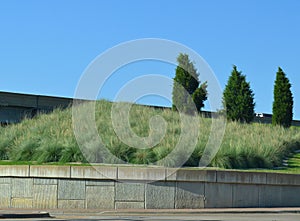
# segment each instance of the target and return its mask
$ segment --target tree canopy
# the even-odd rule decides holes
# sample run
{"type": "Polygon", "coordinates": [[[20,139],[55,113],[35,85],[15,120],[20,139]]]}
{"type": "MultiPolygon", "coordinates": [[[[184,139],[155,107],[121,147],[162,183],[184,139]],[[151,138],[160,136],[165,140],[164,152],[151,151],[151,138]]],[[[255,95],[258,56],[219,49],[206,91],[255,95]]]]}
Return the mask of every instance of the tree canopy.
{"type": "Polygon", "coordinates": [[[174,80],[173,91],[173,99],[172,97],[173,103],[173,109],[179,109],[184,111],[185,113],[192,114],[194,107],[196,106],[197,111],[200,111],[203,106],[204,108],[204,101],[207,100],[207,83],[200,84],[199,78],[199,74],[194,66],[193,62],[191,62],[188,55],[180,53],[177,59],[178,65],[176,68],[176,72],[174,80]]]}
{"type": "Polygon", "coordinates": [[[254,94],[250,87],[250,83],[246,81],[246,76],[241,74],[243,73],[237,70],[237,66],[233,66],[233,69],[229,78],[225,89],[223,95],[223,105],[226,111],[227,119],[234,121],[238,121],[248,123],[252,121],[254,117],[254,109],[255,105],[254,100],[254,94]]]}
{"type": "Polygon", "coordinates": [[[293,119],[293,96],[291,90],[291,85],[288,78],[287,79],[286,75],[280,67],[279,66],[276,76],[276,78],[274,86],[274,94],[273,109],[272,124],[276,125],[280,125],[284,127],[290,127],[293,119]]]}

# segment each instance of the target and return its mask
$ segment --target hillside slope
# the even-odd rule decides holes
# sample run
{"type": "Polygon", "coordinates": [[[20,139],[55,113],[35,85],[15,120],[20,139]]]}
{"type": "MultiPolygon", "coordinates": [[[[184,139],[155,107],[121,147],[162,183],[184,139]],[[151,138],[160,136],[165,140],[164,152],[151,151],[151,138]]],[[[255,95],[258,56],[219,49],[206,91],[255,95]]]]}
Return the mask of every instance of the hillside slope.
{"type": "MultiPolygon", "coordinates": [[[[51,162],[87,162],[85,161],[101,163],[103,162],[120,163],[114,159],[108,160],[95,141],[91,139],[89,149],[91,157],[82,153],[77,143],[73,132],[72,121],[72,108],[62,110],[56,110],[50,114],[41,114],[33,119],[26,119],[18,124],[9,126],[4,128],[0,128],[0,160],[23,161],[36,161],[40,163],[51,162]]],[[[227,123],[225,135],[219,151],[209,166],[227,168],[272,168],[281,164],[283,158],[289,155],[290,152],[296,149],[300,149],[300,134],[298,128],[285,129],[281,127],[257,123],[249,124],[242,124],[234,122],[227,123]]],[[[157,145],[151,148],[142,147],[137,149],[123,143],[116,135],[114,131],[111,119],[111,111],[112,103],[107,101],[102,100],[97,103],[95,116],[97,128],[105,148],[109,150],[111,154],[126,163],[143,164],[160,164],[160,160],[165,158],[174,148],[180,139],[181,127],[181,122],[179,114],[170,110],[156,109],[137,105],[133,105],[131,109],[129,121],[132,131],[141,137],[146,137],[155,132],[149,129],[149,120],[156,115],[163,117],[166,123],[166,134],[157,145]]],[[[198,166],[210,133],[211,119],[199,117],[199,121],[201,133],[194,151],[185,164],[185,166],[198,166]]],[[[164,166],[174,166],[182,156],[178,154],[168,161],[164,161],[164,166]]]]}

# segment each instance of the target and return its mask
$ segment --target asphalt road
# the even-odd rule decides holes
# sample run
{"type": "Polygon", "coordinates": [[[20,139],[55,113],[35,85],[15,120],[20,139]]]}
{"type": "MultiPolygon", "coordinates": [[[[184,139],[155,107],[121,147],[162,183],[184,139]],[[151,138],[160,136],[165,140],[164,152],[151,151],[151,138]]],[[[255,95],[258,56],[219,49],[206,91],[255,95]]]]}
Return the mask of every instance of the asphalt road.
{"type": "MultiPolygon", "coordinates": [[[[29,219],[32,220],[38,220],[42,221],[51,220],[49,221],[77,220],[96,221],[94,220],[105,221],[178,221],[224,221],[300,221],[300,214],[294,213],[277,213],[279,214],[273,213],[269,214],[267,213],[245,214],[227,214],[229,213],[224,214],[218,213],[220,214],[158,214],[130,216],[131,215],[117,215],[113,216],[113,215],[108,216],[104,215],[96,215],[92,216],[88,215],[75,215],[77,216],[69,215],[58,215],[54,218],[50,218],[29,219]]],[[[29,220],[27,219],[2,219],[6,221],[10,220],[12,221],[21,220],[29,220]]]]}

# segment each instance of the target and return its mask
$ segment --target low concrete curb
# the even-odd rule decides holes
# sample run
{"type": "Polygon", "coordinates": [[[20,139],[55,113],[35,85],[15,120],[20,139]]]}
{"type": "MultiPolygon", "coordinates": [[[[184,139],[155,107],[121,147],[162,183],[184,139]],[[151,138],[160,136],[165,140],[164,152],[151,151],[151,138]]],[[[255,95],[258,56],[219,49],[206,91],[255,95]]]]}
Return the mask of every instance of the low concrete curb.
{"type": "Polygon", "coordinates": [[[300,213],[300,208],[239,208],[235,209],[174,209],[157,209],[133,209],[111,210],[87,210],[83,209],[75,210],[50,210],[47,212],[36,212],[29,210],[24,211],[20,211],[12,209],[8,209],[4,211],[0,212],[0,219],[25,219],[48,218],[61,218],[74,217],[81,216],[79,217],[96,216],[142,216],[149,216],[158,214],[161,215],[180,215],[213,214],[259,214],[290,213],[300,213]]]}
{"type": "Polygon", "coordinates": [[[163,209],[129,209],[107,210],[49,210],[49,213],[54,216],[67,215],[65,216],[78,214],[83,215],[83,214],[88,215],[103,215],[107,216],[114,215],[138,215],[171,214],[212,214],[229,213],[236,214],[241,213],[239,214],[248,213],[248,214],[255,213],[300,213],[300,208],[237,208],[233,209],[229,208],[221,208],[219,209],[163,209]]]}
{"type": "MultiPolygon", "coordinates": [[[[231,209],[223,208],[225,209],[220,208],[222,209],[178,209],[168,210],[170,209],[163,210],[165,209],[152,210],[148,209],[144,210],[116,210],[99,212],[98,214],[109,215],[127,215],[156,214],[241,214],[270,213],[300,213],[300,208],[241,208],[231,209]]],[[[69,212],[65,212],[66,215],[69,212]]]]}

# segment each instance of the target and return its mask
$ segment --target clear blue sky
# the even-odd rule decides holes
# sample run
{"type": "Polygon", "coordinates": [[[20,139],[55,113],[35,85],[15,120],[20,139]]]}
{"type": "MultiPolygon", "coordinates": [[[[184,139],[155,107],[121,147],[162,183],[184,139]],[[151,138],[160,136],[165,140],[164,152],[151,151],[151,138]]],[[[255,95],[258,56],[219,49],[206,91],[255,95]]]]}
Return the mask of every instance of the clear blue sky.
{"type": "MultiPolygon", "coordinates": [[[[77,0],[25,0],[0,0],[0,90],[4,91],[61,96],[73,97],[79,78],[89,63],[98,55],[108,49],[122,42],[142,38],[161,38],[176,41],[193,49],[205,59],[214,71],[223,88],[226,84],[234,63],[245,74],[255,94],[256,112],[272,113],[273,91],[273,86],[278,66],[282,67],[292,84],[292,89],[294,96],[294,117],[300,120],[300,0],[187,0],[183,1],[165,0],[145,0],[141,1],[129,0],[125,1],[77,0]]],[[[115,77],[116,84],[111,84],[103,94],[103,98],[112,99],[111,95],[122,86],[120,82],[125,81],[122,77],[115,77]]],[[[141,73],[156,68],[150,67],[148,63],[131,69],[141,73]]],[[[161,70],[169,76],[175,76],[174,67],[166,66],[161,70]]]]}

